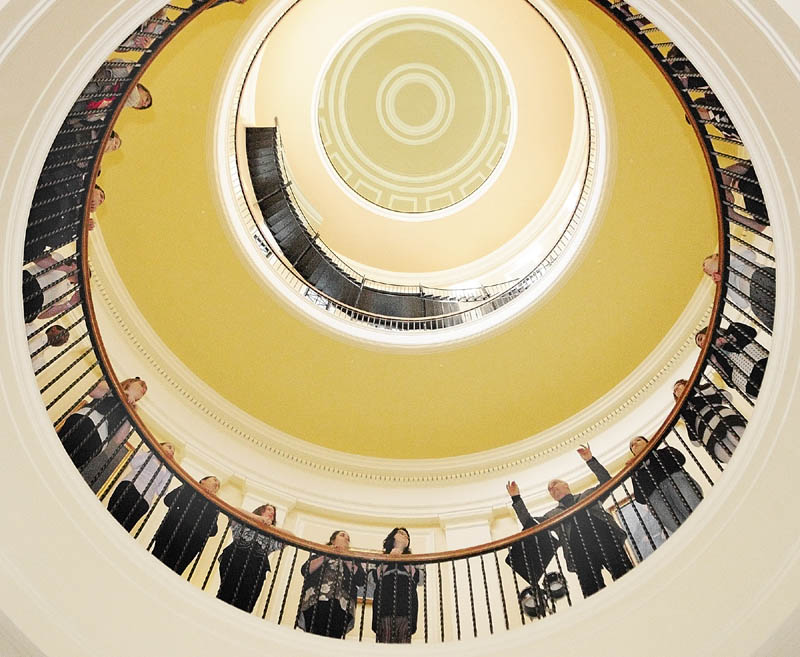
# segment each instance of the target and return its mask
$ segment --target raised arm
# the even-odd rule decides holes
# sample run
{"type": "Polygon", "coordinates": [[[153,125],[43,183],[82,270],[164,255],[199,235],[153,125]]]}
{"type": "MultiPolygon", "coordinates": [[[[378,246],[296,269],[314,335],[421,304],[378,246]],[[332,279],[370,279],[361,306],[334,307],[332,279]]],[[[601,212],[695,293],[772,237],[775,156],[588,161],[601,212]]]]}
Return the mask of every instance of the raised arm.
{"type": "MultiPolygon", "coordinates": [[[[595,475],[601,485],[610,480],[611,476],[605,467],[592,455],[589,445],[582,445],[577,451],[586,464],[595,475]]],[[[600,486],[594,486],[581,493],[579,497],[582,498],[596,490],[600,486]]]]}
{"type": "Polygon", "coordinates": [[[540,523],[538,520],[531,516],[524,502],[521,497],[519,487],[515,481],[509,481],[506,486],[507,491],[511,497],[512,501],[512,507],[525,530],[540,523]]]}

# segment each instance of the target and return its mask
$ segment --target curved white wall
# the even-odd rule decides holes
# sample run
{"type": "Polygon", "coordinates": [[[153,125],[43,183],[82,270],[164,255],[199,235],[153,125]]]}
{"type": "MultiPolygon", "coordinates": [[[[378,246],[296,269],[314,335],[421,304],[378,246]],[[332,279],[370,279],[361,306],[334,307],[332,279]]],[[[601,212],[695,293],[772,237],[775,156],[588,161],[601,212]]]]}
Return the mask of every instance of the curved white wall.
{"type": "MultiPolygon", "coordinates": [[[[794,181],[800,168],[800,137],[794,111],[800,101],[800,29],[774,0],[646,0],[638,7],[665,29],[708,78],[735,119],[756,163],[777,235],[779,295],[773,354],[751,428],[721,484],[671,541],[631,575],[578,608],[528,628],[489,639],[441,646],[386,646],[386,650],[468,655],[530,655],[533,647],[562,655],[795,655],[800,644],[800,539],[800,514],[793,511],[799,444],[795,435],[800,416],[797,364],[800,360],[800,324],[796,301],[800,191],[794,181]]],[[[56,443],[30,374],[19,296],[21,251],[25,219],[39,169],[57,127],[49,119],[63,114],[106,52],[161,3],[148,0],[7,0],[0,11],[0,88],[14,90],[4,101],[4,120],[0,126],[0,216],[9,217],[0,233],[0,302],[2,309],[0,424],[3,429],[3,539],[0,550],[0,654],[56,656],[174,654],[250,656],[273,652],[287,655],[376,654],[376,645],[343,644],[305,636],[246,617],[181,583],[136,545],[101,508],[56,443]]]]}

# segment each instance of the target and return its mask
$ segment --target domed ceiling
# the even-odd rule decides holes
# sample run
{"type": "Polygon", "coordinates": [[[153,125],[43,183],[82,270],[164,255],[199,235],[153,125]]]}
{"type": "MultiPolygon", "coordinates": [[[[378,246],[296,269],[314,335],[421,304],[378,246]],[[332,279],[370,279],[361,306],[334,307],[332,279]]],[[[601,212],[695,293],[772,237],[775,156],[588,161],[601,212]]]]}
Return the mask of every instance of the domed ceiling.
{"type": "MultiPolygon", "coordinates": [[[[592,242],[554,294],[502,330],[470,343],[428,353],[390,353],[332,337],[291,312],[249,269],[229,235],[212,182],[215,164],[210,143],[220,66],[247,23],[269,4],[252,0],[243,6],[223,6],[199,17],[158,58],[143,80],[153,92],[154,106],[146,112],[125,111],[117,124],[124,148],[105,157],[100,180],[108,198],[98,213],[103,240],[124,285],[140,313],[167,346],[194,374],[248,414],[298,438],[343,452],[389,458],[434,458],[478,452],[519,441],[568,419],[610,391],[652,353],[679,318],[703,279],[699,262],[715,248],[715,203],[703,154],[675,96],[642,51],[601,12],[585,2],[556,2],[569,22],[578,26],[609,99],[615,175],[592,242]]],[[[398,67],[386,65],[371,77],[370,101],[377,117],[376,91],[385,80],[387,89],[400,79],[384,109],[396,112],[396,126],[422,126],[437,116],[436,77],[388,75],[398,67]]],[[[514,33],[516,12],[533,12],[524,0],[440,0],[415,4],[464,18],[487,34],[514,33]]],[[[343,0],[336,2],[337,23],[352,28],[367,7],[375,14],[403,7],[398,2],[343,0]]],[[[313,29],[303,34],[301,20],[286,52],[284,78],[303,68],[302,54],[307,45],[332,38],[313,29]]],[[[502,51],[514,89],[522,86],[518,71],[538,75],[535,60],[515,60],[502,51]]],[[[282,102],[296,102],[298,112],[309,113],[314,99],[301,93],[282,102]]],[[[486,214],[478,232],[494,240],[493,215],[486,214]]],[[[301,0],[296,9],[312,12],[323,4],[316,0],[301,0]]],[[[305,139],[312,140],[319,116],[305,123],[305,139]]],[[[457,233],[458,212],[447,219],[449,235],[457,233]]],[[[406,224],[415,227],[443,225],[439,220],[406,224]]],[[[533,169],[537,166],[534,152],[522,149],[533,169]]],[[[391,248],[392,230],[378,249],[391,248]]],[[[517,186],[506,193],[527,194],[528,188],[517,186]]],[[[318,77],[334,68],[316,67],[318,77]]],[[[393,249],[398,262],[406,251],[393,249]]]]}
{"type": "Polygon", "coordinates": [[[360,29],[354,36],[348,35],[323,75],[317,106],[319,135],[329,161],[338,174],[353,191],[370,202],[392,211],[420,215],[457,204],[478,189],[497,167],[507,148],[516,107],[503,66],[471,27],[447,16],[405,13],[378,20],[360,29]]]}
{"type": "MultiPolygon", "coordinates": [[[[524,0],[503,3],[503,10],[497,15],[477,0],[425,2],[410,7],[399,1],[327,3],[323,0],[301,0],[280,20],[266,39],[248,77],[242,104],[245,125],[279,126],[287,168],[322,240],[359,271],[370,268],[376,281],[419,283],[409,275],[393,280],[393,274],[421,274],[468,268],[473,279],[477,261],[489,259],[524,233],[528,241],[551,234],[552,208],[565,205],[571,188],[585,173],[586,131],[585,102],[567,51],[549,23],[524,0]]],[[[437,287],[441,283],[427,275],[425,283],[437,287]]]]}

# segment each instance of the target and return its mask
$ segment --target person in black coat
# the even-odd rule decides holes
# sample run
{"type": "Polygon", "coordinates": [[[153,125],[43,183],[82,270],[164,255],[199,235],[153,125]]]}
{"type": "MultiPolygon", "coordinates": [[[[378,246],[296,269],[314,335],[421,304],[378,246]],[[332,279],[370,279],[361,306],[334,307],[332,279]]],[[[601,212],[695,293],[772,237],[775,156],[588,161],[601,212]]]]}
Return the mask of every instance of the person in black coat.
{"type": "MultiPolygon", "coordinates": [[[[641,462],[632,477],[634,497],[637,502],[648,505],[668,535],[674,532],[703,498],[702,490],[699,485],[683,468],[686,458],[678,449],[666,445],[654,450],[641,462]]],[[[644,436],[637,436],[630,440],[629,447],[634,458],[647,447],[648,441],[644,436]]]]}
{"type": "MultiPolygon", "coordinates": [[[[728,386],[738,389],[741,393],[753,399],[758,396],[770,353],[756,340],[757,332],[755,327],[732,321],[726,328],[719,327],[710,351],[710,361],[728,386]]],[[[697,332],[695,339],[697,346],[702,348],[707,339],[708,327],[697,332]]]]}
{"type": "MultiPolygon", "coordinates": [[[[252,611],[261,592],[267,573],[270,569],[269,554],[281,548],[283,544],[272,536],[237,521],[231,520],[231,529],[234,541],[224,549],[219,557],[221,579],[217,598],[227,602],[248,613],[252,611]]],[[[255,523],[271,526],[276,524],[276,508],[270,504],[265,504],[256,508],[252,513],[248,514],[255,523]]]]}
{"type": "MultiPolygon", "coordinates": [[[[65,450],[77,468],[82,471],[91,460],[97,456],[107,444],[120,445],[125,441],[131,429],[127,410],[120,400],[111,392],[107,383],[103,380],[90,393],[91,401],[68,416],[57,432],[65,450]]],[[[147,385],[142,379],[136,377],[123,380],[120,385],[130,405],[134,406],[147,393],[147,385]]]]}
{"type": "MultiPolygon", "coordinates": [[[[82,227],[84,194],[82,180],[73,179],[37,191],[29,217],[25,240],[24,255],[25,262],[36,260],[50,250],[58,249],[76,240],[82,227]]],[[[88,198],[88,208],[90,213],[94,213],[105,200],[105,192],[96,184],[88,198]]],[[[58,167],[53,175],[71,176],[71,167],[58,167]]],[[[88,222],[89,231],[94,228],[94,221],[89,217],[88,222]]]]}
{"type": "MultiPolygon", "coordinates": [[[[420,583],[420,570],[417,566],[396,562],[387,562],[376,567],[370,574],[375,578],[376,586],[373,602],[373,610],[372,627],[378,643],[410,643],[412,635],[417,631],[418,599],[417,587],[420,583]]],[[[411,554],[408,529],[401,527],[396,527],[388,534],[383,543],[383,553],[392,555],[411,554]]]]}
{"type": "MultiPolygon", "coordinates": [[[[365,584],[366,574],[361,564],[353,561],[324,555],[312,554],[301,569],[304,580],[297,620],[297,626],[309,633],[336,638],[343,638],[354,625],[355,609],[359,587],[365,584]]],[[[349,551],[350,537],[346,531],[336,530],[330,537],[328,543],[334,550],[343,554],[349,551]]]]}
{"type": "MultiPolygon", "coordinates": [[[[601,569],[606,568],[615,580],[629,571],[633,566],[624,548],[627,535],[598,501],[560,523],[556,529],[560,543],[563,547],[568,570],[577,573],[584,597],[590,596],[605,586],[601,569]]],[[[520,495],[518,486],[513,481],[506,487],[512,498],[512,505],[524,527],[560,515],[595,491],[599,486],[593,487],[576,495],[572,494],[569,484],[563,480],[555,479],[548,483],[548,492],[558,505],[541,517],[532,518],[520,495]]],[[[598,479],[601,485],[611,479],[610,473],[593,457],[589,446],[583,446],[577,451],[598,479]]]]}
{"type": "MultiPolygon", "coordinates": [[[[156,533],[152,553],[166,565],[181,575],[196,556],[201,552],[208,538],[217,534],[218,509],[216,505],[189,485],[185,484],[165,495],[164,502],[169,509],[156,533]]],[[[220,487],[220,481],[215,476],[207,476],[198,482],[208,495],[216,495],[220,487]]]]}

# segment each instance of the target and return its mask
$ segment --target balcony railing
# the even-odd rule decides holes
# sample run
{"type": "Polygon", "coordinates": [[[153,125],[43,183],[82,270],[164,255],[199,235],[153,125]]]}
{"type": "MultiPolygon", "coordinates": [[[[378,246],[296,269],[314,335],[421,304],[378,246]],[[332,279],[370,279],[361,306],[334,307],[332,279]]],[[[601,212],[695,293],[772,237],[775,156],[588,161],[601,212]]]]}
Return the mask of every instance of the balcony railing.
{"type": "MultiPolygon", "coordinates": [[[[256,207],[250,207],[252,236],[268,261],[292,289],[332,315],[366,324],[371,327],[396,331],[429,331],[453,327],[478,320],[505,306],[545,277],[568,248],[583,219],[594,179],[597,144],[595,118],[582,73],[567,50],[581,87],[587,121],[588,142],[585,173],[581,182],[581,191],[570,218],[555,243],[540,261],[518,278],[475,288],[461,289],[433,288],[421,285],[403,286],[369,279],[348,264],[332,249],[325,244],[306,217],[294,191],[294,181],[290,178],[276,116],[275,127],[245,128],[246,157],[236,156],[239,187],[243,188],[241,168],[246,161],[256,207]]],[[[233,139],[234,148],[238,149],[238,141],[233,139]]]]}
{"type": "Polygon", "coordinates": [[[775,271],[767,209],[752,162],[732,121],[701,75],[662,32],[627,3],[594,0],[642,45],[673,85],[706,155],[718,202],[720,253],[703,264],[718,285],[709,331],[698,339],[700,354],[690,378],[675,387],[675,406],[649,441],[632,440],[630,462],[613,477],[584,449],[580,455],[598,479],[598,487],[572,495],[564,482],[552,481],[549,490],[557,504],[538,518],[528,513],[512,482],[507,490],[525,530],[508,538],[463,550],[426,554],[404,554],[402,532],[392,532],[383,551],[352,551],[340,531],[326,547],[270,526],[268,504],[248,514],[218,499],[214,477],[198,482],[179,466],[168,445],[158,443],[135,412],[135,401],[147,391],[141,379],[119,381],[109,365],[93,312],[87,254],[90,209],[102,199],[95,185],[102,154],[110,147],[114,122],[125,106],[146,109],[148,92],[137,85],[148,63],[183,25],[216,2],[171,3],[134,32],[99,70],[66,116],[42,170],[28,220],[22,295],[35,372],[45,406],[66,453],[118,522],[161,561],[200,588],[265,620],[326,635],[364,640],[437,642],[490,634],[535,621],[577,603],[635,567],[675,532],[721,475],[742,437],[767,364],[775,305],[775,271]]]}

